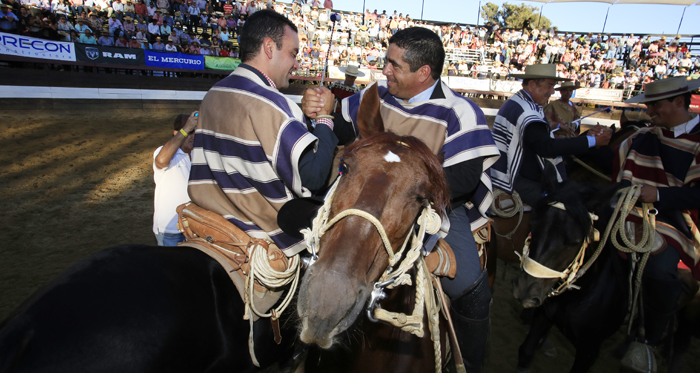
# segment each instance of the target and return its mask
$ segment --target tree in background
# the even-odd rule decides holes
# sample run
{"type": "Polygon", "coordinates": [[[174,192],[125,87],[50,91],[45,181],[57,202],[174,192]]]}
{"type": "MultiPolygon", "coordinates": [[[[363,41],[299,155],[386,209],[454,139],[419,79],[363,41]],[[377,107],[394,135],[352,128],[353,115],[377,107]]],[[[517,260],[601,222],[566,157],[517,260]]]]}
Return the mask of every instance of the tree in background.
{"type": "Polygon", "coordinates": [[[523,24],[528,18],[532,18],[531,25],[532,28],[543,28],[547,29],[552,26],[550,20],[543,16],[539,18],[540,10],[535,6],[526,5],[522,3],[518,5],[504,2],[500,8],[495,4],[489,2],[482,6],[481,11],[481,18],[494,24],[498,24],[503,27],[518,29],[522,28],[523,24]]]}

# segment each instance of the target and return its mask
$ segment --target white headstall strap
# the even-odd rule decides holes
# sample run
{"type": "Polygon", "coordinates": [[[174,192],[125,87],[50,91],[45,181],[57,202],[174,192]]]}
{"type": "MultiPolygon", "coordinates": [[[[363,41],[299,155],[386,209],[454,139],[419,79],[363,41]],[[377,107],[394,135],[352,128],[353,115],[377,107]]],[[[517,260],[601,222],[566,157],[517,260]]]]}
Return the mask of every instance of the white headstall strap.
{"type": "Polygon", "coordinates": [[[336,180],[325,198],[324,205],[320,208],[311,228],[302,230],[308,247],[314,256],[319,248],[321,238],[335,223],[348,216],[356,216],[364,218],[374,225],[380,236],[384,247],[389,258],[389,266],[377,283],[388,283],[387,288],[393,288],[400,285],[411,285],[412,281],[408,271],[415,266],[417,262],[415,307],[411,315],[389,311],[378,307],[373,310],[373,317],[377,320],[381,320],[419,337],[423,337],[423,323],[424,311],[427,311],[430,329],[435,351],[436,371],[440,372],[442,367],[441,356],[440,339],[435,337],[439,330],[439,307],[436,299],[433,295],[433,286],[421,254],[421,250],[425,235],[438,233],[442,223],[440,215],[429,205],[423,208],[417,221],[419,228],[417,234],[414,228],[410,229],[399,250],[395,252],[382,224],[377,218],[365,211],[357,209],[349,209],[339,212],[336,216],[329,220],[330,211],[333,199],[342,174],[336,180]],[[403,253],[410,241],[412,245],[404,257],[403,253]],[[403,256],[404,258],[399,265],[395,270],[393,268],[403,256]]]}
{"type": "MultiPolygon", "coordinates": [[[[531,233],[527,238],[523,247],[523,253],[521,257],[521,268],[532,277],[544,279],[559,279],[563,281],[547,295],[551,297],[558,295],[571,288],[580,289],[574,283],[579,276],[581,267],[583,267],[586,250],[590,242],[598,240],[600,235],[597,229],[592,227],[591,234],[583,241],[582,245],[574,259],[564,271],[557,271],[545,266],[529,257],[529,249],[531,238],[531,233]]],[[[565,205],[560,202],[550,202],[550,206],[566,211],[565,205]]],[[[598,220],[598,216],[589,212],[589,215],[592,221],[598,220]]]]}

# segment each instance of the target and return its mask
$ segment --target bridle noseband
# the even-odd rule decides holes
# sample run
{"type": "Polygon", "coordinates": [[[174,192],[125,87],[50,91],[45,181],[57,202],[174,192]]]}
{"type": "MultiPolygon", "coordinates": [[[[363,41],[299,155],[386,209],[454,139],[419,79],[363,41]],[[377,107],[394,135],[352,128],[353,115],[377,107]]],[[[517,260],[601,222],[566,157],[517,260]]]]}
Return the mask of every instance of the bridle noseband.
{"type": "MultiPolygon", "coordinates": [[[[532,235],[531,232],[526,239],[523,248],[523,254],[515,253],[521,258],[521,268],[528,274],[533,277],[543,279],[561,279],[560,283],[548,293],[548,297],[556,296],[571,288],[576,289],[580,288],[573,283],[584,274],[581,270],[584,263],[586,250],[589,244],[600,239],[600,232],[591,225],[591,232],[584,240],[577,254],[571,263],[562,271],[556,271],[536,261],[529,256],[529,248],[532,235]]],[[[550,202],[550,206],[566,211],[565,205],[560,202],[550,202]]],[[[599,220],[597,215],[589,212],[590,217],[592,222],[599,220]]]]}

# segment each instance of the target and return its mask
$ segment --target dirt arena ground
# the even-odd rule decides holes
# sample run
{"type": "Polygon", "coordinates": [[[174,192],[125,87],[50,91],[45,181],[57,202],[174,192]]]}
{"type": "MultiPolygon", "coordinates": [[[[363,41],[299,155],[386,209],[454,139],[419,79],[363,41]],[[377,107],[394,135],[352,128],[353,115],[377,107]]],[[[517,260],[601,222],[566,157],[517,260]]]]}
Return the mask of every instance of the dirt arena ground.
{"type": "MultiPolygon", "coordinates": [[[[152,152],[170,138],[172,120],[181,110],[161,110],[147,114],[142,111],[104,111],[91,109],[81,111],[3,110],[3,129],[0,133],[0,284],[0,321],[35,290],[73,263],[100,249],[119,244],[134,243],[156,244],[151,230],[153,209],[152,152]]],[[[519,269],[515,266],[504,267],[501,262],[497,277],[492,318],[493,327],[488,372],[515,372],[517,350],[527,331],[518,318],[521,308],[512,296],[510,282],[519,269]]],[[[569,370],[573,362],[573,348],[557,330],[550,336],[556,349],[556,358],[538,354],[532,372],[564,372],[569,370]]],[[[618,372],[620,363],[611,356],[611,351],[624,335],[620,332],[606,343],[593,372],[618,372]]],[[[700,366],[700,344],[695,341],[685,361],[684,372],[697,372],[700,366]]]]}

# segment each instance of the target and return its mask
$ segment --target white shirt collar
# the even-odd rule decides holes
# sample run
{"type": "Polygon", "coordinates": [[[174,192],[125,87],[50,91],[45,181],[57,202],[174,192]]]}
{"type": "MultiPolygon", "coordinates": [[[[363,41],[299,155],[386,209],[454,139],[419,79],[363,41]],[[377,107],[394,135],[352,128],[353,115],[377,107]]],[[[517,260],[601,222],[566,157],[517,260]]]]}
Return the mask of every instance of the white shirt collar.
{"type": "Polygon", "coordinates": [[[425,90],[408,100],[409,104],[422,101],[426,101],[429,100],[436,86],[440,81],[440,79],[438,79],[432,86],[425,90]]]}
{"type": "Polygon", "coordinates": [[[682,124],[673,127],[674,139],[682,135],[691,133],[696,126],[700,121],[700,115],[695,115],[692,119],[682,124]]]}

